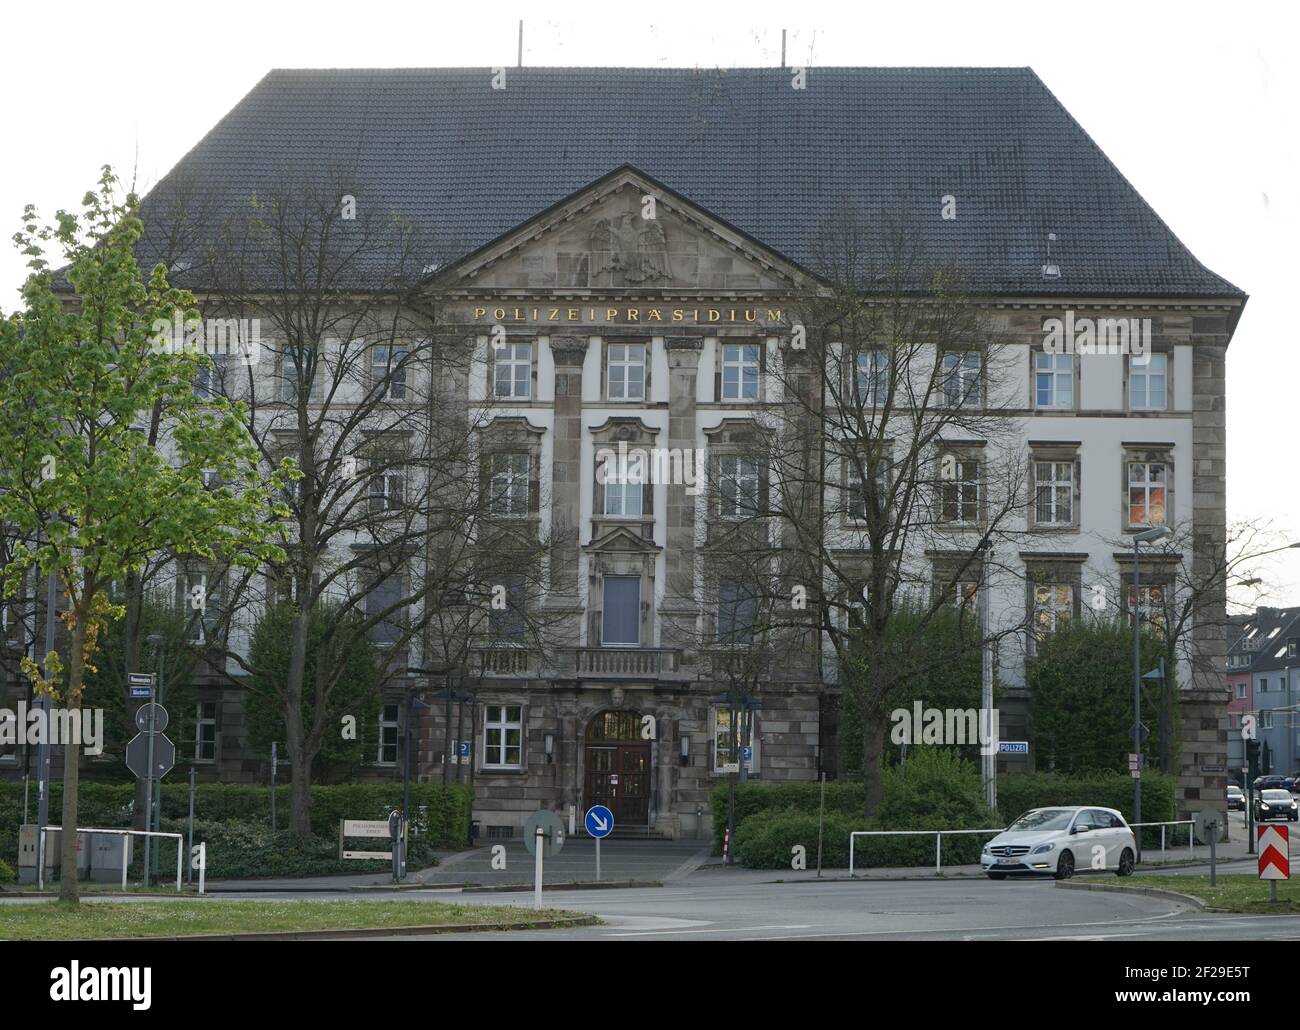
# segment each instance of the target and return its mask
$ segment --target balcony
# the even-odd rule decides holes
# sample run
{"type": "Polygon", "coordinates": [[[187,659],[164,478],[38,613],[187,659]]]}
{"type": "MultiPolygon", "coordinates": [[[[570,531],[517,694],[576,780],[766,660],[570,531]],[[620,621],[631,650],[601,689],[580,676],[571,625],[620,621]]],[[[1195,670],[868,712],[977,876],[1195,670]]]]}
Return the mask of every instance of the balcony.
{"type": "Polygon", "coordinates": [[[675,678],[679,663],[679,652],[674,649],[652,648],[565,648],[567,670],[576,676],[610,678],[643,679],[675,678]]]}
{"type": "Polygon", "coordinates": [[[479,672],[481,676],[504,677],[529,677],[533,670],[535,652],[525,647],[498,646],[477,650],[480,664],[479,672]]]}

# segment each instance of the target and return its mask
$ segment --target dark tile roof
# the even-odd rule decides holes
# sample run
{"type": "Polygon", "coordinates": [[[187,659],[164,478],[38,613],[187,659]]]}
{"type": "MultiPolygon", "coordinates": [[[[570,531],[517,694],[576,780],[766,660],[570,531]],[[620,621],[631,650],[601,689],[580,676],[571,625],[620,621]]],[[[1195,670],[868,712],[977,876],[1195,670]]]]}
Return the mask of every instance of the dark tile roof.
{"type": "MultiPolygon", "coordinates": [[[[189,152],[149,196],[145,214],[156,213],[182,185],[221,212],[296,175],[310,180],[342,167],[356,184],[358,202],[397,212],[425,232],[427,251],[442,263],[464,255],[621,165],[628,163],[796,262],[815,269],[817,240],[850,209],[870,224],[901,230],[932,261],[957,261],[978,292],[1009,294],[1243,297],[1243,293],[1195,259],[1030,69],[922,69],[812,68],[804,91],[791,89],[789,72],[779,69],[510,68],[503,91],[490,89],[491,69],[273,70],[189,152]],[[1049,231],[1058,235],[1051,254],[1063,274],[1055,281],[1042,277],[1049,231]],[[940,220],[940,197],[956,196],[957,220],[940,220]]],[[[1177,156],[1169,155],[1168,175],[1178,175],[1177,156]]]]}
{"type": "MultiPolygon", "coordinates": [[[[1250,672],[1262,672],[1277,671],[1294,667],[1300,663],[1300,659],[1287,657],[1284,650],[1281,658],[1277,656],[1279,651],[1284,649],[1289,641],[1300,635],[1300,607],[1284,608],[1261,607],[1240,629],[1240,634],[1229,646],[1228,655],[1246,655],[1252,659],[1248,668],[1250,672]]],[[[1247,668],[1239,668],[1230,671],[1243,672],[1247,668]]]]}

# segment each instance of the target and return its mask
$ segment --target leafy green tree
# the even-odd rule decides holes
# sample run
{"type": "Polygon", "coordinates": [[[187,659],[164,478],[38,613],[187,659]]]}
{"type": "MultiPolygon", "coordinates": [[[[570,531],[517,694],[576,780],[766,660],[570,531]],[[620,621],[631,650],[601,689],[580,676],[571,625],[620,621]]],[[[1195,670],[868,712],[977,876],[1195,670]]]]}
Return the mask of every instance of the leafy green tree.
{"type": "MultiPolygon", "coordinates": [[[[85,676],[107,624],[124,613],[109,597],[110,586],[140,570],[152,557],[169,554],[242,562],[266,562],[279,554],[267,540],[269,494],[259,481],[256,454],[243,420],[225,399],[200,400],[192,386],[203,355],[161,334],[159,327],[194,316],[194,297],[170,286],[161,265],[144,281],[133,250],[143,230],[134,193],[118,201],[118,180],[106,166],[96,189],[84,195],[82,215],[59,210],[54,225],[41,226],[31,205],[15,240],[32,270],[22,290],[23,308],[0,321],[0,518],[21,540],[3,571],[4,592],[14,596],[31,568],[55,574],[68,602],[63,616],[71,635],[66,684],[56,655],[46,655],[44,671],[29,659],[24,668],[36,687],[70,709],[84,704],[85,676]],[[160,418],[166,447],[153,445],[142,427],[160,418]],[[56,277],[45,256],[47,245],[59,249],[66,264],[56,277]],[[204,470],[216,472],[220,486],[209,487],[204,470]]],[[[62,826],[77,826],[80,748],[66,747],[64,760],[62,826]]],[[[75,870],[76,834],[62,834],[62,869],[75,870]]],[[[65,901],[79,900],[77,877],[64,874],[59,891],[65,901]]]]}
{"type": "MultiPolygon", "coordinates": [[[[327,710],[320,723],[333,729],[321,736],[319,750],[311,757],[314,779],[326,782],[347,780],[365,760],[374,756],[377,743],[375,711],[379,703],[382,660],[377,647],[368,639],[363,619],[358,615],[340,615],[329,602],[319,602],[308,614],[304,673],[307,682],[315,682],[318,663],[337,673],[334,689],[323,695],[327,710]],[[355,719],[355,734],[343,733],[344,721],[349,715],[355,719]]],[[[268,752],[272,741],[285,742],[286,730],[281,689],[292,659],[292,628],[299,614],[296,604],[278,603],[265,609],[254,629],[250,650],[250,665],[255,671],[249,679],[244,708],[252,745],[268,752]]],[[[316,726],[316,692],[304,692],[301,699],[303,725],[316,726]]]]}
{"type": "MultiPolygon", "coordinates": [[[[892,709],[912,711],[914,702],[920,702],[924,708],[979,710],[981,702],[981,657],[976,613],[970,609],[943,608],[928,618],[905,606],[891,620],[885,637],[887,650],[891,650],[900,666],[910,665],[910,671],[891,696],[892,709]]],[[[845,680],[838,730],[840,770],[854,775],[862,772],[863,737],[861,692],[866,678],[866,659],[855,662],[845,680]]],[[[891,741],[888,731],[881,757],[888,767],[899,763],[902,748],[891,741]]],[[[953,750],[978,765],[979,745],[966,745],[953,750]]],[[[927,746],[920,744],[908,747],[908,768],[919,750],[927,746]]]]}
{"type": "MultiPolygon", "coordinates": [[[[1026,682],[1030,695],[1029,727],[1030,747],[1040,769],[1071,773],[1112,772],[1126,767],[1125,755],[1132,750],[1133,703],[1132,629],[1119,620],[1090,619],[1064,626],[1038,644],[1038,654],[1027,662],[1026,682]]],[[[1159,755],[1159,683],[1143,687],[1142,722],[1152,730],[1142,750],[1149,756],[1159,755]]],[[[1144,634],[1141,646],[1142,671],[1154,668],[1165,651],[1162,640],[1144,634]]],[[[1176,693],[1175,672],[1171,665],[1167,690],[1176,693]]]]}

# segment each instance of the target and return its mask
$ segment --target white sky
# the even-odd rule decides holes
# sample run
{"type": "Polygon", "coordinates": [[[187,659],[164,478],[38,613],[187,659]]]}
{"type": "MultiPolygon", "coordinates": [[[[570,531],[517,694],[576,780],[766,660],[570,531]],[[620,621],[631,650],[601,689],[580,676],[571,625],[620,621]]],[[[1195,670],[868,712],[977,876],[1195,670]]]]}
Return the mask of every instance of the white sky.
{"type": "MultiPolygon", "coordinates": [[[[147,190],[271,68],[493,66],[515,64],[518,18],[525,19],[524,65],[737,67],[778,65],[782,27],[788,30],[787,64],[886,66],[1031,66],[1199,260],[1252,295],[1228,356],[1228,517],[1272,519],[1282,543],[1300,540],[1300,483],[1293,458],[1300,353],[1294,327],[1300,230],[1299,3],[1158,2],[910,3],[849,10],[849,1],[749,2],[728,7],[664,0],[651,5],[564,2],[472,4],[313,1],[309,3],[25,3],[8,0],[0,8],[0,140],[7,142],[0,175],[0,310],[12,310],[26,268],[8,241],[28,201],[50,218],[58,207],[75,208],[106,162],[147,190]]],[[[1267,594],[1236,596],[1273,605],[1300,605],[1300,549],[1266,560],[1267,594]]]]}

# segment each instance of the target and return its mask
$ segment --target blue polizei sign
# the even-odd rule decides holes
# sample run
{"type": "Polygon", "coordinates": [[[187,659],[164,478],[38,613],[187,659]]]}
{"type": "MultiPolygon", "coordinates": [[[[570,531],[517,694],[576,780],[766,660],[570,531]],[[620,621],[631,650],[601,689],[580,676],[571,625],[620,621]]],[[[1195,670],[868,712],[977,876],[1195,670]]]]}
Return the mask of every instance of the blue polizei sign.
{"type": "Polygon", "coordinates": [[[1029,749],[1027,741],[999,741],[998,752],[1004,754],[1027,754],[1029,749]]]}
{"type": "Polygon", "coordinates": [[[614,828],[614,818],[610,809],[601,805],[591,806],[585,816],[585,828],[589,835],[598,839],[608,836],[614,828]]]}

